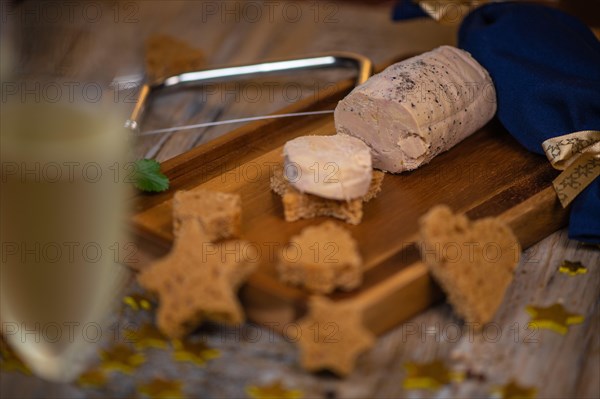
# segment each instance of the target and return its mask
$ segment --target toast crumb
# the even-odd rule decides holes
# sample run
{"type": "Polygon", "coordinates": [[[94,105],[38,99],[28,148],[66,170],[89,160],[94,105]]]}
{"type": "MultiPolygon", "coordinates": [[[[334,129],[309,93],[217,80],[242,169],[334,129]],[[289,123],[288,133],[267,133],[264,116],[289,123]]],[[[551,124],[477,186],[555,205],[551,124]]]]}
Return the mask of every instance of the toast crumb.
{"type": "Polygon", "coordinates": [[[308,290],[314,293],[325,294],[330,293],[336,289],[347,291],[357,288],[362,282],[362,261],[355,241],[347,230],[333,222],[329,221],[317,226],[309,226],[302,230],[300,234],[291,238],[290,242],[280,253],[277,271],[281,281],[295,285],[303,286],[308,290]]]}
{"type": "Polygon", "coordinates": [[[453,307],[455,312],[468,322],[482,325],[492,320],[503,299],[505,291],[512,281],[514,272],[519,260],[521,249],[517,239],[509,227],[496,218],[485,218],[471,222],[465,215],[455,214],[446,206],[441,205],[433,208],[420,219],[421,253],[424,262],[447,295],[447,299],[453,307]]]}
{"type": "Polygon", "coordinates": [[[326,199],[310,194],[302,193],[295,188],[286,180],[282,168],[275,168],[271,177],[271,187],[273,191],[281,196],[284,208],[284,219],[289,222],[296,221],[300,219],[308,219],[320,216],[327,216],[337,218],[351,224],[357,225],[361,222],[363,214],[362,206],[363,202],[367,202],[376,197],[380,191],[384,176],[384,172],[374,170],[370,188],[366,195],[362,198],[354,199],[349,201],[326,199]]]}
{"type": "Polygon", "coordinates": [[[175,193],[173,201],[173,229],[175,237],[178,237],[181,226],[185,221],[192,219],[197,220],[208,236],[209,241],[215,241],[235,237],[239,237],[241,229],[241,198],[238,194],[233,194],[211,191],[203,189],[196,189],[189,191],[179,191],[175,193]]]}

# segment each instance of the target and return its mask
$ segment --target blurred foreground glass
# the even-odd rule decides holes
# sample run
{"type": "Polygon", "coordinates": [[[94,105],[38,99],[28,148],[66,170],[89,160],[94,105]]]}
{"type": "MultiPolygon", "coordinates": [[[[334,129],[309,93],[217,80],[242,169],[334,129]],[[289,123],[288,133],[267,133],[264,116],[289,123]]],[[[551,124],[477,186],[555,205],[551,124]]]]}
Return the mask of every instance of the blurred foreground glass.
{"type": "Polygon", "coordinates": [[[122,247],[126,189],[122,174],[126,154],[127,134],[122,127],[122,118],[101,105],[72,102],[53,103],[41,101],[30,103],[14,101],[2,104],[0,129],[2,176],[0,191],[2,260],[0,274],[0,318],[3,336],[23,361],[40,377],[57,381],[70,381],[79,375],[96,346],[109,332],[105,324],[107,313],[116,298],[119,284],[124,278],[124,272],[117,263],[118,251],[122,247]]]}

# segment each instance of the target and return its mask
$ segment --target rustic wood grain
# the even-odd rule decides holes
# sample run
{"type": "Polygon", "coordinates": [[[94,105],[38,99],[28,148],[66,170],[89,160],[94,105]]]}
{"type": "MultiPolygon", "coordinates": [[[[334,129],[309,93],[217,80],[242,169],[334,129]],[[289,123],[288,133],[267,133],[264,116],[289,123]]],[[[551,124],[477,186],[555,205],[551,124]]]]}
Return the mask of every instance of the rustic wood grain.
{"type": "MultiPolygon", "coordinates": [[[[453,315],[449,306],[442,304],[422,313],[382,336],[372,350],[362,356],[355,372],[342,381],[327,375],[310,375],[298,368],[298,355],[294,344],[262,328],[259,339],[250,341],[235,331],[208,325],[198,333],[221,352],[221,357],[211,361],[204,367],[172,363],[169,351],[152,350],[149,361],[135,376],[113,375],[108,386],[97,389],[85,389],[73,384],[53,384],[12,372],[0,371],[0,396],[5,397],[131,397],[136,395],[136,385],[155,376],[185,380],[186,394],[192,397],[243,398],[247,384],[258,385],[280,379],[288,387],[303,390],[306,398],[425,397],[489,397],[493,386],[503,384],[510,378],[538,388],[540,398],[600,397],[600,341],[598,330],[600,326],[600,255],[597,249],[580,245],[568,239],[564,230],[551,235],[525,252],[514,281],[494,321],[503,331],[497,343],[483,337],[470,338],[467,327],[453,315]],[[402,384],[407,360],[426,361],[439,357],[453,368],[469,368],[473,375],[460,385],[449,386],[438,392],[403,391],[402,384]],[[522,325],[529,320],[523,309],[527,304],[544,305],[561,300],[571,309],[585,316],[585,323],[572,327],[565,337],[543,330],[536,333],[537,343],[523,342],[529,333],[522,325]],[[558,273],[557,267],[563,259],[580,260],[589,267],[589,274],[571,277],[558,273]],[[454,331],[459,328],[458,340],[444,338],[443,330],[454,331]]],[[[332,50],[357,51],[380,63],[392,57],[421,52],[442,44],[454,44],[455,28],[439,26],[430,21],[422,20],[394,24],[389,21],[390,2],[375,6],[347,2],[331,3],[336,9],[334,21],[315,20],[310,12],[311,2],[294,2],[305,10],[304,17],[292,24],[278,13],[272,23],[253,23],[241,18],[239,22],[218,15],[202,16],[202,1],[101,2],[104,17],[92,24],[78,16],[72,21],[23,21],[14,13],[2,25],[3,33],[11,31],[19,49],[17,69],[28,74],[59,74],[83,81],[110,82],[115,76],[143,72],[143,48],[146,37],[156,33],[169,34],[203,50],[209,66],[332,50]],[[133,22],[125,22],[123,16],[115,23],[112,13],[116,4],[123,13],[127,4],[134,4],[133,22]]],[[[273,98],[249,104],[235,98],[221,98],[222,87],[204,101],[199,90],[191,90],[156,97],[144,123],[145,129],[274,112],[296,101],[280,94],[281,84],[273,98]]],[[[165,160],[231,130],[235,125],[141,139],[136,145],[135,154],[165,160]]],[[[313,95],[315,85],[323,85],[342,77],[310,75],[285,79],[301,83],[301,97],[307,98],[313,95]]],[[[147,315],[129,312],[114,314],[116,323],[141,323],[149,320],[147,315]]],[[[473,217],[490,212],[502,212],[495,201],[481,204],[470,212],[473,217]]],[[[140,260],[146,262],[160,255],[164,244],[157,243],[150,251],[137,254],[140,260]]],[[[543,190],[521,205],[539,209],[532,201],[548,201],[547,193],[543,190]]],[[[130,98],[118,97],[126,115],[133,106],[130,98]]],[[[513,221],[521,229],[536,229],[535,224],[523,223],[515,216],[513,221]]],[[[23,1],[17,7],[36,6],[37,2],[23,1]]],[[[495,193],[503,198],[513,198],[511,193],[495,193]]],[[[188,183],[184,177],[176,177],[183,187],[188,183]]],[[[156,204],[165,200],[159,195],[156,204]]]]}

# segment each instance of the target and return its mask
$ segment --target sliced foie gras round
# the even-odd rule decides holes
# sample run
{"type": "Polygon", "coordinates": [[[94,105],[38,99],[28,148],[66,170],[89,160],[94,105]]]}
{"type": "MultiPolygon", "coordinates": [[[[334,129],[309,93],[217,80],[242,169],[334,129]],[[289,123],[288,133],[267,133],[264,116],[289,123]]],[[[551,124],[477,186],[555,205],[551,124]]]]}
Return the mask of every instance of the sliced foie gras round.
{"type": "Polygon", "coordinates": [[[371,154],[368,146],[361,140],[350,136],[337,134],[330,136],[304,136],[288,141],[284,146],[284,170],[286,178],[290,184],[300,191],[316,195],[325,198],[339,200],[349,200],[364,196],[368,191],[372,177],[372,169],[371,154]]]}
{"type": "Polygon", "coordinates": [[[428,162],[438,154],[451,148],[487,123],[496,112],[496,92],[490,77],[486,70],[465,51],[449,46],[443,46],[434,50],[392,65],[356,88],[337,105],[334,116],[337,132],[361,138],[371,147],[374,168],[396,173],[414,169],[428,162]]]}

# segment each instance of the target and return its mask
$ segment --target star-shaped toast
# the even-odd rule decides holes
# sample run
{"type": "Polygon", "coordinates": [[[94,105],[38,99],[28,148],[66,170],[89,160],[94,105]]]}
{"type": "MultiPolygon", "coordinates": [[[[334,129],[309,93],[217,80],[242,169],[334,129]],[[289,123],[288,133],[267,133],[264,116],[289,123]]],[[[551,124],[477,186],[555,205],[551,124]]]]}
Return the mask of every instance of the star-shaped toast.
{"type": "Polygon", "coordinates": [[[301,362],[303,367],[310,371],[328,369],[340,375],[346,375],[351,371],[358,356],[374,344],[375,338],[373,334],[363,326],[362,313],[351,301],[341,302],[334,302],[324,297],[316,296],[310,299],[308,315],[299,321],[301,335],[298,342],[301,352],[301,362]]]}
{"type": "Polygon", "coordinates": [[[196,220],[190,219],[181,225],[172,250],[168,255],[140,273],[138,280],[141,286],[159,296],[159,304],[157,315],[157,325],[164,334],[171,338],[178,339],[192,331],[205,319],[232,325],[244,322],[244,314],[236,294],[237,289],[253,271],[257,264],[256,248],[244,241],[239,240],[211,243],[203,229],[196,220]]]}

